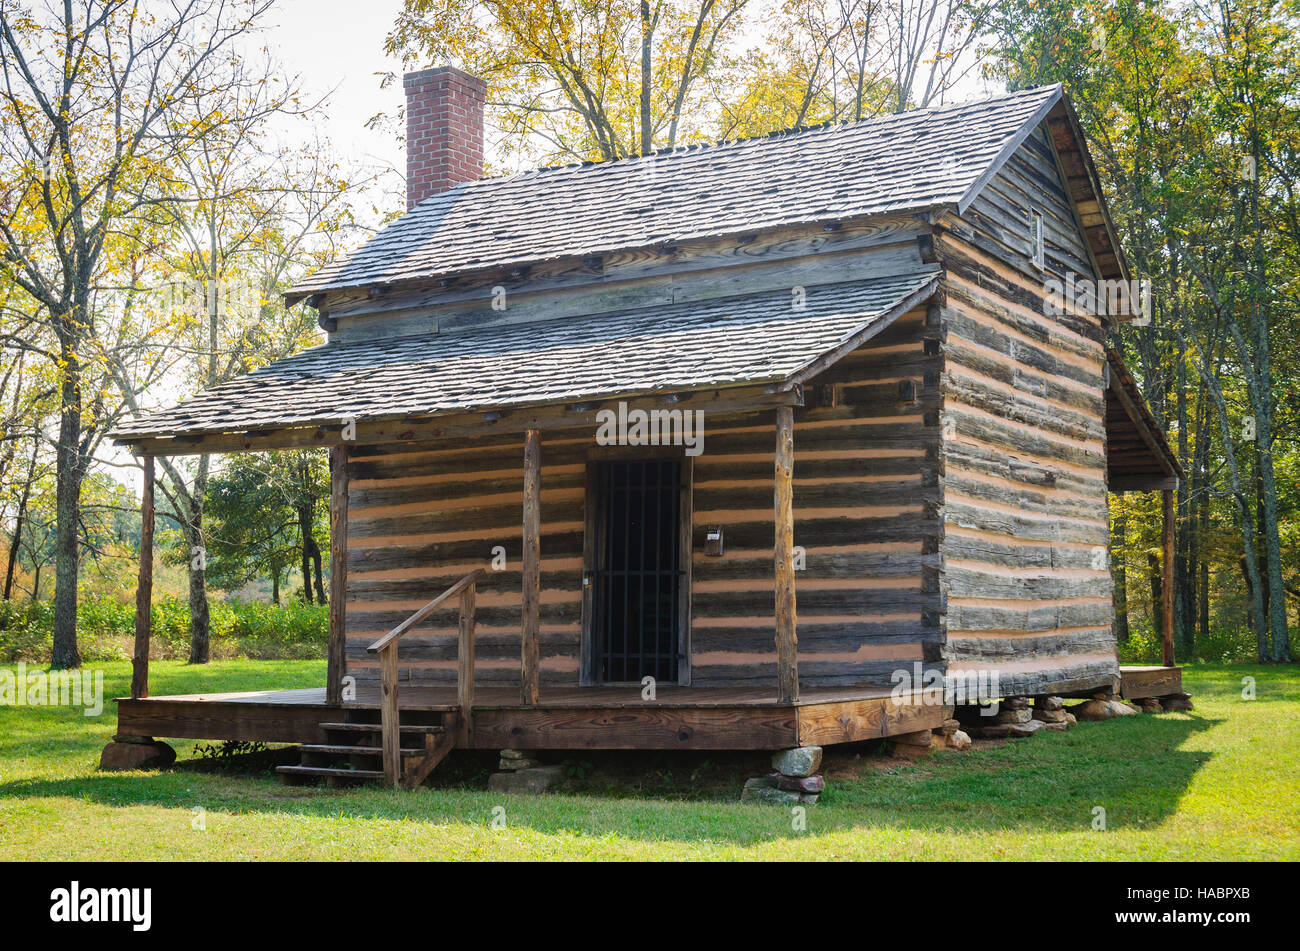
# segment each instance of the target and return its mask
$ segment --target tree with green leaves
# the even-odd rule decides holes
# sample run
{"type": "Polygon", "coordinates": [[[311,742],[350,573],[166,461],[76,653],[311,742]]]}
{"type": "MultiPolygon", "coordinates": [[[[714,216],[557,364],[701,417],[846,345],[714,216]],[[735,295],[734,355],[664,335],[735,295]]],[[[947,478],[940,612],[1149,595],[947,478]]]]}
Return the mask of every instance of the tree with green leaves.
{"type": "Polygon", "coordinates": [[[325,453],[307,450],[271,452],[234,457],[208,481],[208,496],[210,569],[213,579],[226,588],[235,588],[262,577],[271,580],[272,599],[278,603],[281,582],[295,562],[301,570],[303,600],[326,603],[321,542],[328,548],[330,478],[325,453]]]}
{"type": "Polygon", "coordinates": [[[1300,114],[1294,92],[1300,85],[1297,4],[1262,0],[1227,5],[1136,0],[1085,6],[1053,0],[1012,0],[1000,9],[995,72],[1016,87],[1063,81],[1082,121],[1129,258],[1154,287],[1155,313],[1150,323],[1115,327],[1113,343],[1128,353],[1139,370],[1146,394],[1189,476],[1179,488],[1175,572],[1181,596],[1175,604],[1179,642],[1191,649],[1195,628],[1208,637],[1212,517],[1226,498],[1241,537],[1231,568],[1242,578],[1261,660],[1290,660],[1286,591],[1289,570],[1283,541],[1285,504],[1275,467],[1298,453],[1297,427],[1278,426],[1282,417],[1295,421],[1294,396],[1287,407],[1288,380],[1295,380],[1297,303],[1296,156],[1300,114]]]}
{"type": "Polygon", "coordinates": [[[645,0],[622,4],[545,0],[506,3],[498,0],[408,0],[385,45],[410,65],[455,63],[488,83],[488,108],[502,157],[527,164],[617,159],[698,142],[757,135],[805,124],[847,120],[936,103],[978,64],[978,45],[994,5],[986,0],[787,0],[769,5],[752,0],[645,0]]]}
{"type": "Polygon", "coordinates": [[[76,634],[77,576],[80,559],[81,491],[112,412],[100,388],[87,390],[86,365],[89,343],[103,336],[98,292],[113,280],[104,273],[105,256],[125,223],[169,200],[168,187],[175,161],[228,121],[222,105],[247,78],[231,65],[239,60],[237,46],[271,6],[267,0],[181,0],[160,12],[126,0],[88,0],[60,5],[0,0],[0,277],[29,295],[59,374],[59,428],[56,446],[57,540],[53,666],[74,667],[80,663],[76,634]]]}

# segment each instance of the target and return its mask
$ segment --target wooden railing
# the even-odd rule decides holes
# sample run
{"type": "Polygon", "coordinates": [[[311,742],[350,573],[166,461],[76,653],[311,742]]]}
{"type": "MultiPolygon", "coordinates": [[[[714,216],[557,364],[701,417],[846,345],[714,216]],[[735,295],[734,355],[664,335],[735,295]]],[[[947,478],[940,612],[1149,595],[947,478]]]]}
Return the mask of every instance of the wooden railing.
{"type": "Polygon", "coordinates": [[[476,585],[479,578],[485,574],[485,569],[475,569],[366,648],[369,652],[379,654],[381,677],[381,717],[382,757],[385,780],[391,785],[398,785],[402,779],[402,764],[400,719],[398,697],[398,643],[400,638],[455,596],[459,595],[458,659],[457,672],[457,703],[459,707],[458,727],[467,738],[472,728],[474,689],[474,640],[476,585]]]}

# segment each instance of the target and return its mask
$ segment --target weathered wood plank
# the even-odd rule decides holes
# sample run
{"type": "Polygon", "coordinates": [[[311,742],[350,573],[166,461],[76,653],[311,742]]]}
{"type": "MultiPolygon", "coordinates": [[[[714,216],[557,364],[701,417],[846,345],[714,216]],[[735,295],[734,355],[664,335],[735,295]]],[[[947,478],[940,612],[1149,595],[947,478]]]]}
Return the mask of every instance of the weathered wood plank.
{"type": "Polygon", "coordinates": [[[1174,631],[1174,581],[1175,527],[1174,494],[1172,489],[1164,489],[1161,494],[1162,498],[1162,580],[1160,609],[1162,620],[1162,652],[1164,666],[1171,667],[1175,666],[1174,631]]]}
{"type": "Polygon", "coordinates": [[[327,702],[334,705],[341,702],[342,680],[346,665],[344,650],[346,631],[346,617],[348,554],[349,494],[348,446],[340,445],[330,450],[331,492],[330,515],[330,567],[329,638],[327,656],[327,702]]]}
{"type": "Polygon", "coordinates": [[[778,676],[778,696],[784,703],[798,699],[799,687],[797,658],[796,605],[793,529],[793,413],[788,407],[780,407],[776,414],[774,513],[775,531],[774,554],[776,645],[778,676]]]}
{"type": "Polygon", "coordinates": [[[385,780],[389,786],[397,786],[401,780],[400,725],[397,642],[393,640],[380,652],[381,674],[381,730],[383,753],[382,757],[385,780]]]}
{"type": "Polygon", "coordinates": [[[1139,699],[1147,697],[1161,697],[1183,692],[1181,670],[1178,666],[1166,667],[1129,667],[1120,667],[1121,679],[1121,696],[1126,699],[1139,699]]]}
{"type": "Polygon", "coordinates": [[[460,720],[464,742],[471,743],[473,732],[473,709],[475,693],[475,668],[476,586],[472,583],[460,593],[457,660],[457,702],[460,712],[460,720]]]}
{"type": "Polygon", "coordinates": [[[528,430],[525,437],[523,507],[523,557],[522,588],[523,600],[521,646],[521,699],[524,704],[537,704],[540,661],[538,637],[540,594],[541,475],[541,456],[540,433],[536,430],[528,430]]]}

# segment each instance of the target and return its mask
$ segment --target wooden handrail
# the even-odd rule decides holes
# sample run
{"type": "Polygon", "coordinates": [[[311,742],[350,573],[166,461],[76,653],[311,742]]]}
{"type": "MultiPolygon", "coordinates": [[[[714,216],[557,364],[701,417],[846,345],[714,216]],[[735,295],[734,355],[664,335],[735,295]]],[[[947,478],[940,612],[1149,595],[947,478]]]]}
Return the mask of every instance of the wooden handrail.
{"type": "Polygon", "coordinates": [[[455,726],[467,739],[472,729],[474,682],[474,643],[476,583],[485,573],[485,569],[476,569],[459,580],[396,627],[371,644],[366,650],[380,655],[381,684],[381,726],[383,767],[386,781],[395,786],[401,782],[402,776],[397,671],[397,647],[400,638],[454,596],[459,595],[457,699],[460,710],[455,726]]]}
{"type": "Polygon", "coordinates": [[[459,580],[441,594],[412,614],[409,618],[368,646],[368,653],[378,653],[390,643],[403,635],[412,627],[425,619],[447,600],[478,580],[485,573],[485,569],[476,569],[459,580]]]}

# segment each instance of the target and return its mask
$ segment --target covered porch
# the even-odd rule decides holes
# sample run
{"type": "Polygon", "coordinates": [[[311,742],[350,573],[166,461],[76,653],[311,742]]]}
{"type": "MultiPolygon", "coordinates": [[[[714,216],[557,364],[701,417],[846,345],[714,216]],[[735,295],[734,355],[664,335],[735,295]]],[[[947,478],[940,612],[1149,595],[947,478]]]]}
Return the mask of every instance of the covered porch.
{"type": "MultiPolygon", "coordinates": [[[[934,270],[860,283],[821,312],[776,317],[787,346],[775,363],[763,330],[774,322],[772,302],[744,299],[714,324],[702,319],[697,306],[664,312],[666,345],[628,355],[624,327],[590,320],[567,326],[550,351],[566,353],[561,366],[536,351],[526,327],[421,339],[413,351],[412,338],[324,346],[256,372],[118,435],[142,460],[146,479],[132,695],[119,703],[119,732],[125,735],[298,742],[333,750],[348,731],[376,733],[366,748],[383,754],[383,777],[403,782],[452,748],[768,749],[851,741],[935,728],[944,720],[944,707],[899,703],[879,686],[801,691],[797,654],[793,491],[794,409],[804,405],[804,383],[927,299],[938,283],[934,270]],[[543,559],[547,536],[542,520],[546,458],[564,445],[590,440],[608,414],[705,413],[713,426],[740,419],[749,430],[771,427],[760,442],[773,485],[766,531],[774,596],[765,600],[776,676],[765,687],[689,686],[682,682],[600,684],[586,674],[570,687],[546,683],[542,675],[543,559]],[[155,456],[327,447],[331,461],[330,626],[326,683],[318,689],[212,697],[150,697],[148,681],[155,456]],[[349,505],[359,499],[350,475],[368,451],[483,446],[497,454],[521,443],[522,506],[509,516],[518,558],[518,678],[503,686],[499,655],[488,678],[476,661],[483,581],[489,568],[487,547],[453,584],[403,580],[403,591],[435,596],[386,632],[349,637],[349,505]],[[402,639],[438,612],[456,617],[452,660],[435,661],[454,678],[442,684],[413,680],[402,639]],[[404,744],[405,731],[416,728],[426,745],[423,765],[407,762],[420,751],[404,744]],[[466,358],[478,359],[480,347],[493,358],[472,381],[464,378],[466,358]],[[612,359],[627,361],[626,375],[611,374],[612,359]],[[358,671],[377,675],[377,683],[350,676],[358,671]]],[[[508,516],[494,507],[490,524],[505,527],[508,516]]],[[[692,545],[687,519],[682,545],[692,545]]]]}

